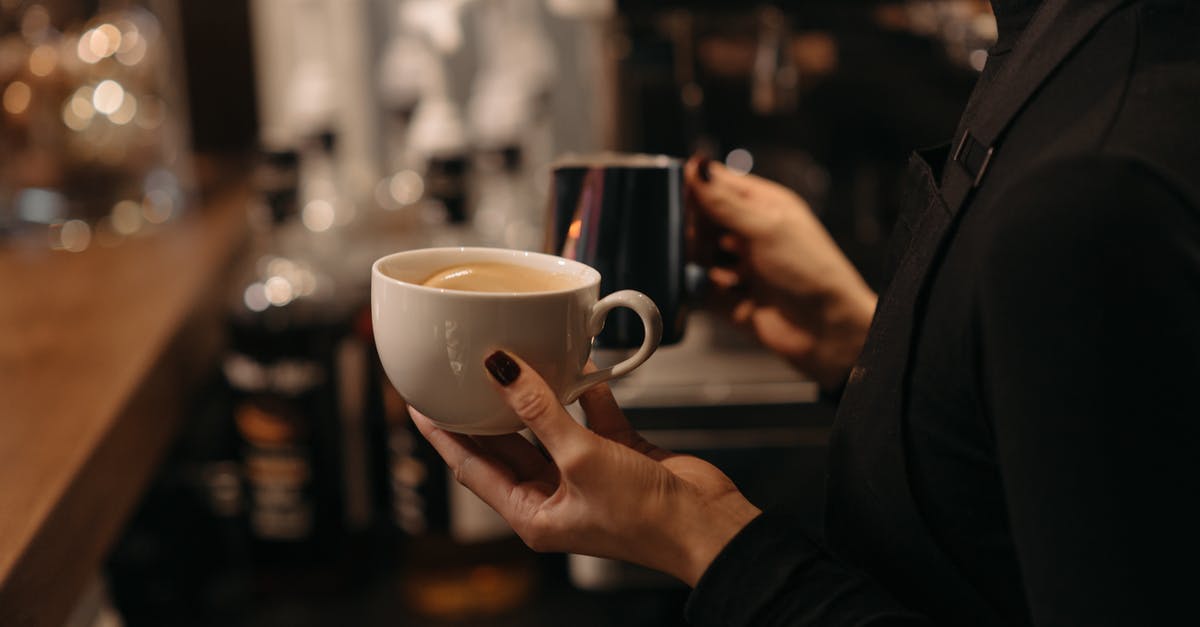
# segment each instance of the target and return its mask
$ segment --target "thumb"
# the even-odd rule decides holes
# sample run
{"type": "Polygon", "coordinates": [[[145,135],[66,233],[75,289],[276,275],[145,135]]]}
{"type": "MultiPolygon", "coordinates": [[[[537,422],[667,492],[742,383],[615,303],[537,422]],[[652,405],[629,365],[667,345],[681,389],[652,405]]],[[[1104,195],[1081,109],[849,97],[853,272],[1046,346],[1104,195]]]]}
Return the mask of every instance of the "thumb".
{"type": "Polygon", "coordinates": [[[524,361],[501,350],[497,350],[485,359],[484,365],[506,403],[539,440],[554,459],[560,462],[588,445],[593,434],[573,419],[559,401],[556,395],[537,372],[524,361]]]}

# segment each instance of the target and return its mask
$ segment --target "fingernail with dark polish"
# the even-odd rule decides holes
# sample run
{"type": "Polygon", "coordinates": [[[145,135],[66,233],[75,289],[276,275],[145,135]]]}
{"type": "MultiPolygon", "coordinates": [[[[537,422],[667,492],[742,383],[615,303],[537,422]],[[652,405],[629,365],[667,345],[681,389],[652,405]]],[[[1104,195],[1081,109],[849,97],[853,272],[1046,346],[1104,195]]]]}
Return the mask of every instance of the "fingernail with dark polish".
{"type": "Polygon", "coordinates": [[[701,180],[706,183],[711,182],[711,174],[710,172],[711,158],[704,157],[698,164],[697,168],[698,174],[701,180]]]}
{"type": "Polygon", "coordinates": [[[519,377],[521,371],[519,366],[512,358],[502,351],[496,351],[485,360],[485,366],[493,378],[503,386],[508,386],[519,377]]]}

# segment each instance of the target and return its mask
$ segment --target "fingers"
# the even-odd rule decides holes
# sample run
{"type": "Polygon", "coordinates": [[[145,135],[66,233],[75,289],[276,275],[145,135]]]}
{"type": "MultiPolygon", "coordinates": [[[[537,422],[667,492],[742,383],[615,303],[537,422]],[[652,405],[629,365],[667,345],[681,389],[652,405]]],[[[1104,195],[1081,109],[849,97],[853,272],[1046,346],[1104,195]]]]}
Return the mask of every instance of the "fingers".
{"type": "Polygon", "coordinates": [[[756,309],[756,304],[751,298],[743,298],[735,303],[730,312],[729,316],[732,322],[736,325],[746,325],[751,323],[756,309]]]}
{"type": "Polygon", "coordinates": [[[736,258],[745,255],[745,243],[744,239],[731,233],[721,235],[718,241],[718,247],[720,251],[736,258]]]}
{"type": "Polygon", "coordinates": [[[738,272],[722,268],[711,268],[709,272],[710,283],[714,286],[705,302],[706,308],[717,315],[727,319],[736,326],[744,327],[751,321],[758,306],[751,285],[738,272]]]}
{"type": "Polygon", "coordinates": [[[471,438],[485,451],[498,459],[514,471],[517,479],[522,481],[538,478],[546,478],[547,473],[552,471],[553,467],[539,450],[531,443],[519,434],[509,434],[497,436],[475,436],[471,438]]]}
{"type": "Polygon", "coordinates": [[[747,196],[751,193],[753,184],[757,177],[735,174],[717,162],[702,158],[691,158],[685,166],[685,179],[701,212],[723,227],[743,234],[757,225],[755,212],[747,209],[747,196]],[[708,177],[702,176],[701,171],[707,171],[708,177]]]}
{"type": "MultiPolygon", "coordinates": [[[[599,435],[626,446],[655,460],[659,461],[671,455],[668,451],[661,449],[645,440],[634,428],[625,416],[607,384],[600,384],[589,389],[580,396],[580,403],[587,417],[589,427],[599,435]]],[[[589,361],[584,371],[596,370],[594,364],[589,361]]]]}
{"type": "Polygon", "coordinates": [[[598,434],[610,439],[632,431],[632,427],[624,415],[607,384],[599,384],[585,391],[579,399],[582,408],[587,417],[588,426],[598,434]]]}
{"type": "Polygon", "coordinates": [[[709,268],[708,276],[711,283],[717,288],[723,290],[730,290],[743,285],[743,280],[740,273],[732,269],[721,267],[709,268]]]}
{"type": "Polygon", "coordinates": [[[580,452],[590,444],[590,438],[595,436],[572,418],[558,400],[557,397],[535,370],[522,360],[503,351],[496,351],[485,360],[485,366],[503,399],[514,412],[534,434],[554,459],[560,463],[565,459],[580,452]]]}
{"type": "Polygon", "coordinates": [[[473,492],[505,518],[511,520],[514,515],[510,496],[517,484],[514,473],[486,453],[468,436],[448,432],[433,425],[426,416],[410,406],[409,413],[419,430],[446,462],[456,480],[473,492]]]}
{"type": "Polygon", "coordinates": [[[754,185],[754,181],[762,181],[761,177],[753,175],[740,173],[730,170],[719,161],[697,155],[690,158],[685,164],[684,170],[685,180],[691,187],[702,190],[711,187],[734,191],[740,193],[750,192],[754,185]]]}

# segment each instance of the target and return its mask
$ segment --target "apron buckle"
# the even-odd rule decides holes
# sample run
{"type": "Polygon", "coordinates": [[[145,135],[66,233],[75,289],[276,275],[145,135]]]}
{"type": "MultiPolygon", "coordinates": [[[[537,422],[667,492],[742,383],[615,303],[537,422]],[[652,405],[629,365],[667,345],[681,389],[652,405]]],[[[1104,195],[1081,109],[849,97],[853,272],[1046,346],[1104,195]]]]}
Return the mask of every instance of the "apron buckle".
{"type": "Polygon", "coordinates": [[[970,131],[966,129],[954,152],[952,160],[964,168],[972,180],[972,188],[978,187],[990,163],[995,147],[984,145],[973,136],[970,131]]]}

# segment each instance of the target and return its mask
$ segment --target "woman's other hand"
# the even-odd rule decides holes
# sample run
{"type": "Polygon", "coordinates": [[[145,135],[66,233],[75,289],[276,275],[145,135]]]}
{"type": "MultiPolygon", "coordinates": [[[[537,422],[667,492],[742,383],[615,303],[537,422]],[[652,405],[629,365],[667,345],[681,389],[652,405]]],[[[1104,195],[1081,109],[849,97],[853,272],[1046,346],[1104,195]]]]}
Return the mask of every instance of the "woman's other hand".
{"type": "Polygon", "coordinates": [[[599,385],[584,393],[580,400],[592,430],[576,423],[536,371],[518,358],[499,351],[488,358],[486,365],[502,396],[543,445],[546,455],[519,434],[499,436],[468,436],[440,430],[414,408],[409,410],[418,428],[447,462],[456,479],[498,512],[533,550],[580,553],[636,563],[671,574],[693,587],[728,540],[760,513],[719,469],[695,457],[670,453],[645,441],[629,424],[606,385],[599,385]]]}
{"type": "Polygon", "coordinates": [[[781,355],[828,390],[843,384],[865,341],[877,298],[801,197],[784,187],[757,176],[738,174],[711,160],[695,157],[686,164],[685,173],[690,199],[699,221],[717,227],[697,230],[710,233],[713,242],[696,242],[700,246],[716,247],[727,261],[714,264],[708,273],[718,302],[736,324],[750,328],[762,344],[781,355]]]}

